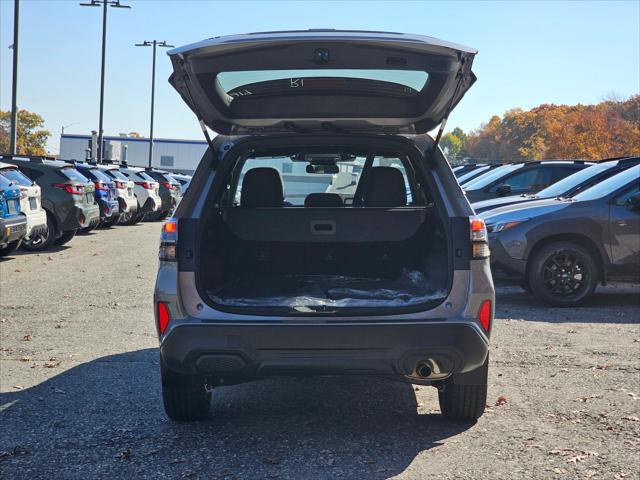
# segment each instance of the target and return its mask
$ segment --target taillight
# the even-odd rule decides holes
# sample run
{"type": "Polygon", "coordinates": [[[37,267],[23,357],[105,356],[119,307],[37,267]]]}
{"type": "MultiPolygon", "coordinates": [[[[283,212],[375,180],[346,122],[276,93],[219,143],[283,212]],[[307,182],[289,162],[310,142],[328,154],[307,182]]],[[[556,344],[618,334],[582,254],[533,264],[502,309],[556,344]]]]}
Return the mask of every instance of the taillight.
{"type": "Polygon", "coordinates": [[[163,184],[166,189],[167,187],[167,189],[171,190],[175,187],[169,182],[164,182],[163,184]]]}
{"type": "Polygon", "coordinates": [[[141,186],[146,189],[150,189],[152,188],[151,183],[147,182],[135,182],[135,184],[141,186]]]}
{"type": "Polygon", "coordinates": [[[115,181],[115,188],[120,189],[124,189],[125,187],[125,182],[115,181]]]}
{"type": "Polygon", "coordinates": [[[67,193],[74,195],[82,195],[83,193],[83,185],[63,184],[58,183],[52,185],[57,188],[61,188],[67,191],[67,193]]]}
{"type": "Polygon", "coordinates": [[[159,251],[159,259],[162,261],[176,261],[177,257],[177,236],[178,232],[176,220],[169,220],[163,224],[159,251]]]}
{"type": "Polygon", "coordinates": [[[492,304],[491,300],[484,300],[481,305],[478,311],[478,320],[484,331],[488,334],[491,324],[491,312],[492,304]]]}
{"type": "Polygon", "coordinates": [[[20,187],[20,199],[26,199],[28,195],[27,194],[27,188],[20,187]]]}
{"type": "Polygon", "coordinates": [[[164,334],[168,326],[170,321],[170,317],[169,310],[167,304],[162,302],[157,302],[157,315],[158,327],[161,334],[164,334]]]}
{"type": "Polygon", "coordinates": [[[102,182],[98,181],[94,182],[96,190],[101,191],[107,191],[109,190],[108,186],[104,185],[102,182]]]}
{"type": "Polygon", "coordinates": [[[485,225],[484,220],[476,218],[470,218],[470,237],[472,244],[472,259],[485,259],[489,257],[490,253],[487,230],[485,225]]]}

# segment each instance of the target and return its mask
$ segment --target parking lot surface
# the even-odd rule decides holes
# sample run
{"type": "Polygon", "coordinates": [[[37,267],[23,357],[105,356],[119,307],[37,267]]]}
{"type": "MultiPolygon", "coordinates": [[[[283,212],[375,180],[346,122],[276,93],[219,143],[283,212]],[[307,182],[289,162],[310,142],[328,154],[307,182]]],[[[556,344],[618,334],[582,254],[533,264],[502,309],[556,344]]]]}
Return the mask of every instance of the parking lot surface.
{"type": "Polygon", "coordinates": [[[203,423],[179,424],[169,421],[162,410],[156,337],[152,311],[152,296],[157,260],[159,224],[153,223],[117,228],[74,238],[67,247],[40,254],[18,254],[0,262],[0,479],[164,478],[241,479],[407,478],[418,479],[640,478],[640,285],[613,285],[600,289],[585,307],[570,309],[548,308],[516,286],[498,285],[496,318],[492,340],[487,413],[475,424],[446,422],[439,414],[436,389],[367,378],[279,378],[214,390],[211,419],[203,423]]]}

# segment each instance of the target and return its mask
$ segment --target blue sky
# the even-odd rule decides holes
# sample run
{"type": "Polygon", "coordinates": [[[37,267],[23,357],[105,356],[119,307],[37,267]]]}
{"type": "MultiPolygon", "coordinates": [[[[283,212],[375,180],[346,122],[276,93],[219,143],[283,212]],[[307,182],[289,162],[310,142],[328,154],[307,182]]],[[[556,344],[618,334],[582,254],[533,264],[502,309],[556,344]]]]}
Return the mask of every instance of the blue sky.
{"type": "MultiPolygon", "coordinates": [[[[156,1],[126,1],[132,9],[109,9],[105,111],[105,135],[136,131],[147,136],[149,123],[151,48],[134,48],[134,43],[155,38],[178,46],[219,35],[280,29],[329,28],[384,30],[423,34],[471,46],[480,50],[473,66],[479,80],[451,116],[447,127],[475,128],[494,115],[515,107],[527,109],[542,103],[572,104],[598,102],[613,95],[625,98],[640,91],[640,1],[618,2],[386,2],[382,1],[262,2],[156,1]]],[[[101,9],[80,7],[76,1],[21,1],[19,106],[40,113],[53,134],[48,148],[57,153],[61,125],[79,123],[65,130],[70,133],[87,133],[98,126],[101,19],[101,9]]],[[[166,81],[170,73],[170,63],[161,49],[158,55],[155,136],[163,137],[201,139],[202,135],[194,117],[166,81]]],[[[9,110],[10,104],[13,0],[0,0],[0,109],[9,110]]]]}

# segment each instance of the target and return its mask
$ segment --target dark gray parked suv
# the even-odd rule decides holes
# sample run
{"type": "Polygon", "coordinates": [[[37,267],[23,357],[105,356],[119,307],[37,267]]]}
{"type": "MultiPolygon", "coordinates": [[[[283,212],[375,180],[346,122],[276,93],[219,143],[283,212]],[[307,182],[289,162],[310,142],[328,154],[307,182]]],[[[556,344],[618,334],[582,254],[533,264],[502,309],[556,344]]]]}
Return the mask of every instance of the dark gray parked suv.
{"type": "Polygon", "coordinates": [[[163,225],[154,303],[160,347],[163,400],[168,416],[176,420],[202,419],[208,415],[211,391],[221,386],[281,375],[376,375],[438,388],[442,413],[453,420],[474,420],[483,414],[486,400],[489,340],[494,309],[494,289],[489,266],[486,228],[474,215],[437,143],[425,133],[439,125],[476,80],[470,69],[476,50],[427,37],[393,33],[316,30],[264,33],[215,38],[168,52],[175,69],[170,81],[205,126],[217,131],[172,219],[163,225]],[[345,184],[355,185],[350,194],[332,193],[345,184]]]}

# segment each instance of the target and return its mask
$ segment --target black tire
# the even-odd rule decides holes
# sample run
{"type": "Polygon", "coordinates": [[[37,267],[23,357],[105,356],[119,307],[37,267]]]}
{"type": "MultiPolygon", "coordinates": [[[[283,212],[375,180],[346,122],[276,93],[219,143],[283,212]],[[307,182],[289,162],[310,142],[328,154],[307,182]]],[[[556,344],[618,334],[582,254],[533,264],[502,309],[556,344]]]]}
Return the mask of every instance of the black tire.
{"type": "Polygon", "coordinates": [[[68,230],[70,231],[66,231],[62,232],[62,235],[55,240],[55,244],[58,245],[63,245],[67,243],[72,239],[73,239],[76,234],[77,230],[68,230]]]}
{"type": "Polygon", "coordinates": [[[157,211],[155,212],[151,212],[146,214],[144,220],[148,222],[155,222],[163,220],[166,214],[166,211],[157,211]]]}
{"type": "Polygon", "coordinates": [[[478,384],[456,384],[456,375],[446,381],[442,388],[439,390],[438,395],[441,412],[447,419],[454,421],[475,421],[483,415],[485,409],[487,397],[487,387],[488,357],[486,363],[474,373],[480,374],[476,378],[485,379],[478,384]]]}
{"type": "Polygon", "coordinates": [[[552,243],[541,248],[531,259],[528,268],[528,280],[532,293],[545,302],[555,307],[573,307],[581,304],[595,291],[600,275],[597,261],[592,252],[578,244],[566,241],[552,243]]]}
{"type": "Polygon", "coordinates": [[[205,385],[203,380],[197,377],[178,373],[167,369],[161,360],[161,371],[162,393],[164,408],[166,413],[169,418],[175,421],[195,421],[207,419],[210,410],[211,392],[205,389],[205,385]]]}
{"type": "Polygon", "coordinates": [[[47,223],[47,229],[43,232],[24,239],[21,245],[22,248],[29,251],[41,251],[49,249],[53,244],[56,239],[58,232],[56,223],[53,216],[50,212],[46,211],[47,223]]]}
{"type": "Polygon", "coordinates": [[[7,256],[11,254],[17,250],[20,246],[22,239],[20,239],[7,244],[3,247],[0,247],[0,257],[7,256]]]}

